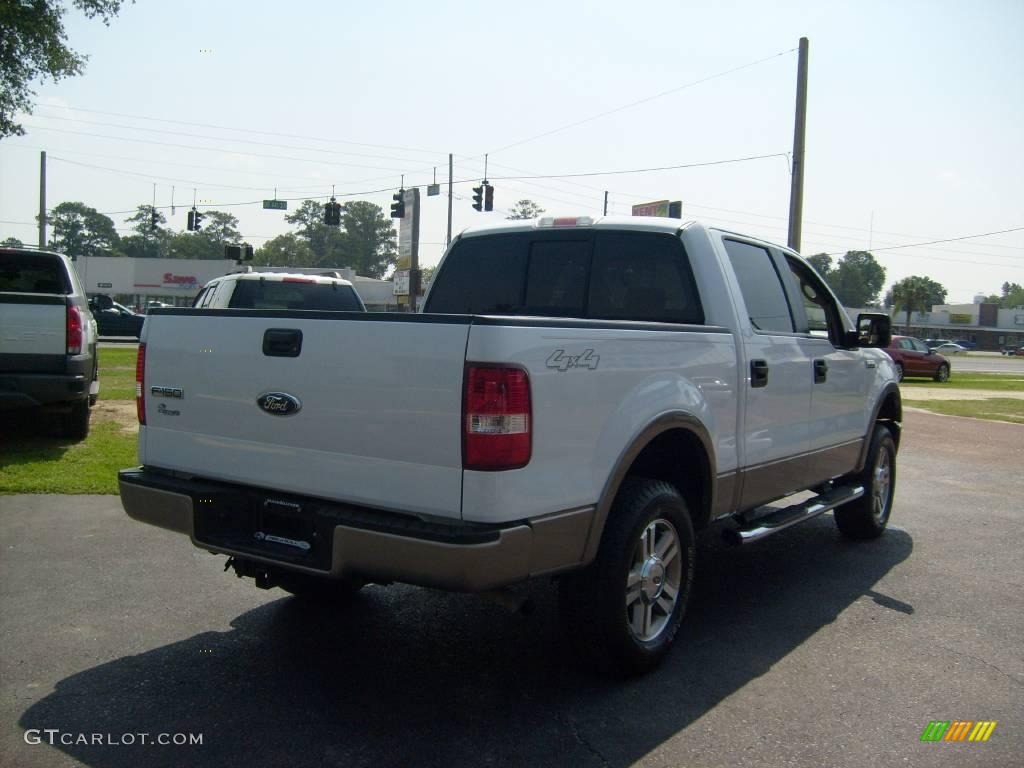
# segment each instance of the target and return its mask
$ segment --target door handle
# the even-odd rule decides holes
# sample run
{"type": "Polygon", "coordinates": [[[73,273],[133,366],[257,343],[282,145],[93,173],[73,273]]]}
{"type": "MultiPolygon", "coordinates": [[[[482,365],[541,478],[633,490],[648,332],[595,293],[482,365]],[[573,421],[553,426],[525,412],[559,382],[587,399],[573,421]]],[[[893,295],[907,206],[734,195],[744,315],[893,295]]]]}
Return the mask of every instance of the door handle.
{"type": "Polygon", "coordinates": [[[814,383],[822,383],[826,381],[827,377],[828,365],[825,359],[813,360],[814,378],[814,383]]]}
{"type": "Polygon", "coordinates": [[[298,329],[272,329],[265,330],[263,338],[262,351],[265,356],[290,357],[298,357],[301,351],[302,341],[302,331],[298,329]]]}
{"type": "Polygon", "coordinates": [[[750,379],[752,388],[761,388],[767,386],[768,380],[769,367],[766,360],[758,359],[750,360],[750,379]]]}

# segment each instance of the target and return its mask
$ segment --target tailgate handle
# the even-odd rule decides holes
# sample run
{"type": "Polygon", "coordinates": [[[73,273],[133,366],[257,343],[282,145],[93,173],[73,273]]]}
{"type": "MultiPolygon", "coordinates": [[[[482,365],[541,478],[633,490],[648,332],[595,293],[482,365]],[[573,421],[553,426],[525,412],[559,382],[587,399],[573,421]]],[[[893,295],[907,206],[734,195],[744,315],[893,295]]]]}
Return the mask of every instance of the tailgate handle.
{"type": "Polygon", "coordinates": [[[298,357],[301,351],[302,341],[302,331],[298,329],[287,329],[273,328],[265,331],[263,338],[262,350],[264,355],[280,357],[298,357]]]}

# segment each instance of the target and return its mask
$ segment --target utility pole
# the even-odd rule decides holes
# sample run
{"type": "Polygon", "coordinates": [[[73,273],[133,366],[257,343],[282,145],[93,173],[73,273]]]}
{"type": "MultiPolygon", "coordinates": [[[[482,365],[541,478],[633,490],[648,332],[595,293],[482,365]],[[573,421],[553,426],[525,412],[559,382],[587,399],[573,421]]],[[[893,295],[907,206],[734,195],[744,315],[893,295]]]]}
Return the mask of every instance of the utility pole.
{"type": "Polygon", "coordinates": [[[452,237],[452,222],[453,200],[453,154],[449,152],[449,193],[447,219],[447,227],[446,248],[450,245],[452,237]]]}
{"type": "Polygon", "coordinates": [[[795,117],[790,207],[789,211],[788,246],[794,250],[799,251],[801,242],[804,165],[807,93],[808,57],[809,42],[807,37],[801,37],[799,43],[798,73],[795,117]]]}
{"type": "Polygon", "coordinates": [[[46,249],[46,152],[41,150],[40,157],[40,185],[38,222],[39,222],[38,245],[39,249],[46,249]]]}
{"type": "Polygon", "coordinates": [[[406,198],[410,202],[412,221],[412,234],[410,276],[409,311],[415,314],[417,303],[417,294],[421,280],[419,272],[419,252],[420,206],[419,188],[415,188],[405,192],[406,198]]]}
{"type": "Polygon", "coordinates": [[[608,210],[608,198],[609,192],[606,190],[604,193],[604,198],[603,215],[607,216],[608,210]]]}

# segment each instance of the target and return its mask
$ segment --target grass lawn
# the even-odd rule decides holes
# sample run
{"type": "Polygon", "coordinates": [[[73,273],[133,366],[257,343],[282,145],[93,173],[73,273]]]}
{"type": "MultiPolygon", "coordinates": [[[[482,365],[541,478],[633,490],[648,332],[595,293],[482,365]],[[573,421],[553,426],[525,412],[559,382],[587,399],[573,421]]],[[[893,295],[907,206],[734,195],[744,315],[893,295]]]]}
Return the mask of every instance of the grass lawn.
{"type": "Polygon", "coordinates": [[[951,415],[1012,422],[1024,424],[1024,399],[995,397],[975,400],[913,400],[911,393],[905,393],[904,405],[923,409],[945,415],[951,415]]]}
{"type": "Polygon", "coordinates": [[[0,428],[0,494],[36,493],[83,494],[117,494],[117,470],[137,464],[134,405],[136,349],[100,349],[100,398],[92,413],[90,433],[85,441],[77,442],[54,436],[48,431],[49,421],[32,412],[5,413],[0,428]]]}
{"type": "Polygon", "coordinates": [[[103,348],[99,350],[100,362],[100,399],[105,400],[135,400],[135,370],[137,351],[135,347],[122,349],[103,348]]]}
{"type": "MultiPolygon", "coordinates": [[[[944,389],[970,389],[1000,391],[1024,392],[1024,376],[1017,374],[958,372],[954,367],[951,377],[947,382],[939,383],[929,379],[906,379],[899,385],[906,393],[916,388],[927,388],[940,387],[944,389]]],[[[911,394],[904,394],[909,398],[911,394]]]]}

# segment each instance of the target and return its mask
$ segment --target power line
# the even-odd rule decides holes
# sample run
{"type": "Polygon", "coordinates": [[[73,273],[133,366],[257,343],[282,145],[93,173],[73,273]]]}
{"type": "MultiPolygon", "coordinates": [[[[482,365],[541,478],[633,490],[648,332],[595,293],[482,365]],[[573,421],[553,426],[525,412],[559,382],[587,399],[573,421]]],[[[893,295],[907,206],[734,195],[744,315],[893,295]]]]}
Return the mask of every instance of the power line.
{"type": "Polygon", "coordinates": [[[759,65],[763,63],[788,54],[798,50],[793,48],[746,64],[699,79],[685,84],[620,106],[527,138],[489,151],[490,154],[494,154],[592,121],[674,93],[759,65]]]}
{"type": "MultiPolygon", "coordinates": [[[[1024,227],[1013,228],[990,232],[929,241],[925,242],[890,246],[879,248],[873,248],[872,251],[884,251],[898,249],[931,245],[942,243],[959,241],[1000,234],[1024,231],[1024,227]]],[[[827,254],[831,256],[838,255],[843,255],[838,253],[827,254]]]]}
{"type": "MultiPolygon", "coordinates": [[[[323,165],[329,165],[376,170],[385,170],[392,171],[396,174],[409,173],[408,169],[348,163],[316,159],[294,157],[220,148],[201,147],[190,145],[141,139],[46,127],[37,125],[25,124],[26,128],[109,139],[113,140],[180,148],[197,151],[225,153],[298,162],[315,163],[323,165]]],[[[415,171],[422,171],[434,166],[429,165],[415,171]]]]}
{"type": "MultiPolygon", "coordinates": [[[[252,171],[245,171],[206,164],[200,165],[146,158],[118,156],[78,150],[62,149],[62,153],[134,162],[151,163],[161,165],[172,165],[177,167],[196,168],[252,177],[252,171]]],[[[320,180],[316,186],[286,189],[272,183],[253,187],[236,187],[240,189],[247,189],[252,191],[272,189],[276,186],[284,191],[296,191],[300,189],[307,189],[320,188],[331,185],[327,180],[320,180]]],[[[309,182],[318,180],[307,176],[295,176],[275,173],[275,179],[295,179],[309,182]]],[[[15,149],[26,149],[36,151],[45,150],[45,147],[17,143],[13,143],[8,146],[15,149]]],[[[148,174],[147,178],[160,177],[155,174],[148,174]]],[[[211,184],[207,186],[229,186],[218,184],[211,184]]],[[[341,182],[344,184],[357,182],[341,182]]],[[[376,178],[391,178],[389,176],[376,178]]]]}
{"type": "Polygon", "coordinates": [[[307,147],[269,142],[264,142],[245,139],[205,135],[181,131],[131,126],[108,122],[82,120],[78,118],[71,118],[51,116],[41,116],[45,119],[66,121],[92,125],[111,127],[129,130],[166,134],[224,142],[240,143],[336,155],[346,155],[403,162],[422,163],[424,159],[418,159],[354,152],[339,151],[313,147],[307,147]]]}
{"type": "Polygon", "coordinates": [[[491,177],[491,181],[504,180],[552,179],[575,178],[643,173],[722,165],[779,157],[786,157],[788,153],[774,153],[711,161],[690,163],[667,166],[620,170],[559,174],[551,174],[520,176],[491,177]]]}
{"type": "Polygon", "coordinates": [[[169,123],[222,130],[309,140],[330,143],[413,152],[435,155],[443,155],[447,153],[437,151],[390,145],[384,145],[330,138],[323,138],[297,134],[284,133],[232,126],[225,126],[210,124],[113,112],[67,106],[61,107],[54,107],[49,105],[42,106],[53,109],[61,109],[157,122],[169,123]]]}

